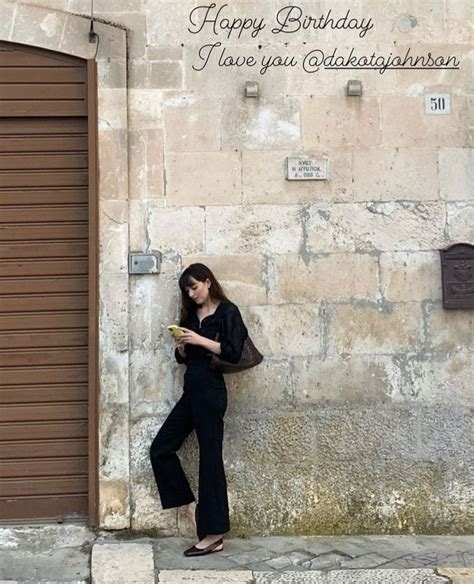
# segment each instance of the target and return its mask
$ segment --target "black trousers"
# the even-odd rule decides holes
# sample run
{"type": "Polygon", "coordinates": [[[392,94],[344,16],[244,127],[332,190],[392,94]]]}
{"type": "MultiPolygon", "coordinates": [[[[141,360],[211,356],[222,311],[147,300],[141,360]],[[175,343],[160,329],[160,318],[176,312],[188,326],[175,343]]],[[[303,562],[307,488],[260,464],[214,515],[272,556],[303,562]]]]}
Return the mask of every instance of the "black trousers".
{"type": "Polygon", "coordinates": [[[196,510],[197,536],[201,539],[209,534],[224,534],[230,530],[229,511],[226,479],[222,455],[224,424],[224,415],[227,408],[227,388],[213,384],[200,384],[199,387],[192,387],[184,390],[182,396],[173,408],[152,442],[150,449],[150,458],[163,509],[177,507],[191,503],[195,498],[176,452],[181,446],[188,435],[195,429],[199,446],[199,486],[198,501],[196,510]]]}

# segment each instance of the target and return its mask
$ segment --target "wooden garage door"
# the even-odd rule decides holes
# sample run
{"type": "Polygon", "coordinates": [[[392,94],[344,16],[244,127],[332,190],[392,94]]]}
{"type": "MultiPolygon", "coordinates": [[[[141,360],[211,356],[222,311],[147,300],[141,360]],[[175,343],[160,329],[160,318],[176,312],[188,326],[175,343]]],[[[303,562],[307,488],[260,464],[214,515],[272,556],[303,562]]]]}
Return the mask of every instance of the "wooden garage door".
{"type": "Polygon", "coordinates": [[[0,42],[0,467],[0,521],[64,519],[87,517],[89,504],[89,421],[88,408],[91,374],[88,356],[90,335],[89,324],[89,176],[88,70],[86,61],[20,45],[0,42]]]}

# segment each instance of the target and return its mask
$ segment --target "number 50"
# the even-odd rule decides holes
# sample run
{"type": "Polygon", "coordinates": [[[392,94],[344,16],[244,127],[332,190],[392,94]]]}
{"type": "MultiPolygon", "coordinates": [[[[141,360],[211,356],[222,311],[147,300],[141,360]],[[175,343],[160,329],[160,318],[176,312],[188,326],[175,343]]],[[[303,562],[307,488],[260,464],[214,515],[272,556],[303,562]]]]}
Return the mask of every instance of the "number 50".
{"type": "Polygon", "coordinates": [[[430,98],[430,102],[431,110],[434,111],[444,111],[446,108],[446,101],[444,97],[432,97],[430,98]]]}

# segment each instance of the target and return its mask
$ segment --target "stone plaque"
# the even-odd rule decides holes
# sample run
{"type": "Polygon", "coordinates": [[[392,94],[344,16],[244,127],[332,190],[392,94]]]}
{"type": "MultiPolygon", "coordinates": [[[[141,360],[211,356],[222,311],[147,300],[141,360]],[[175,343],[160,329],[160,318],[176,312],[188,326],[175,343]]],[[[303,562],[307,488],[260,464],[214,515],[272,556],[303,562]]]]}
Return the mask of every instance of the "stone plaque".
{"type": "Polygon", "coordinates": [[[466,243],[458,243],[450,246],[440,251],[441,255],[442,279],[443,303],[443,307],[447,309],[460,308],[474,308],[474,245],[466,243]]]}
{"type": "Polygon", "coordinates": [[[129,274],[149,274],[160,273],[161,261],[161,253],[137,253],[131,252],[129,255],[129,274]]]}
{"type": "Polygon", "coordinates": [[[287,157],[286,176],[287,180],[328,180],[328,159],[322,159],[298,157],[287,157]]]}

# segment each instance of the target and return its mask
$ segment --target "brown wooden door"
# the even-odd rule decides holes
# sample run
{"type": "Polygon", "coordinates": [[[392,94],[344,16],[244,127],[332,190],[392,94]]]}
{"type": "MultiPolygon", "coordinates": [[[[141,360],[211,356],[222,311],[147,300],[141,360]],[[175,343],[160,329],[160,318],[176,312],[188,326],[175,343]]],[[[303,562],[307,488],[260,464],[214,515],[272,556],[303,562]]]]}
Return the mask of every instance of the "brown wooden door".
{"type": "Polygon", "coordinates": [[[8,43],[0,43],[0,521],[47,520],[88,517],[88,469],[89,433],[88,429],[89,247],[89,171],[87,93],[87,62],[56,53],[8,43]]]}

